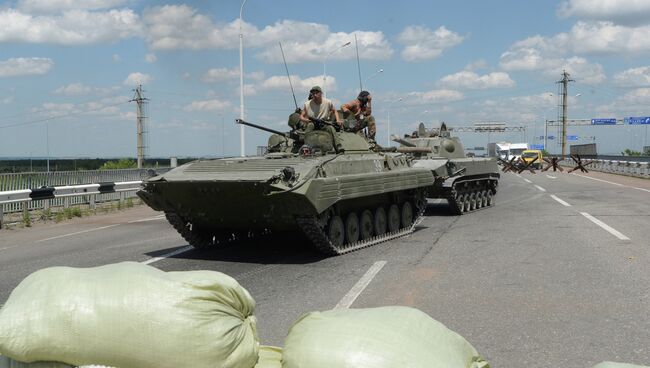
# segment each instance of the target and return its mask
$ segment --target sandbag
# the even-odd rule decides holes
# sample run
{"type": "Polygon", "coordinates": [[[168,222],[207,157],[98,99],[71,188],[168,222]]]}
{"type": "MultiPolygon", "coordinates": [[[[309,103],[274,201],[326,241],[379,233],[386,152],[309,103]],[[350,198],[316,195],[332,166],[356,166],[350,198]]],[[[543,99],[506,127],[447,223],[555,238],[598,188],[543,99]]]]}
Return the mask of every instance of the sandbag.
{"type": "Polygon", "coordinates": [[[286,338],[283,353],[283,368],[289,368],[405,368],[489,368],[488,363],[481,359],[476,350],[462,337],[417,309],[396,306],[380,308],[336,310],[309,313],[301,317],[291,328],[286,338]]]}
{"type": "Polygon", "coordinates": [[[623,363],[609,362],[606,361],[598,364],[592,368],[650,368],[650,367],[646,366],[636,365],[623,363]]]}
{"type": "Polygon", "coordinates": [[[259,358],[258,363],[253,368],[282,368],[282,349],[278,347],[268,346],[261,346],[259,352],[259,358]]]}
{"type": "Polygon", "coordinates": [[[133,261],[92,268],[53,267],[37,271],[26,278],[14,289],[0,313],[0,353],[21,362],[56,361],[78,366],[87,365],[100,365],[124,368],[175,368],[182,367],[205,368],[251,368],[257,363],[259,344],[254,313],[255,303],[249,293],[232,278],[222,273],[210,271],[166,272],[133,261]]]}

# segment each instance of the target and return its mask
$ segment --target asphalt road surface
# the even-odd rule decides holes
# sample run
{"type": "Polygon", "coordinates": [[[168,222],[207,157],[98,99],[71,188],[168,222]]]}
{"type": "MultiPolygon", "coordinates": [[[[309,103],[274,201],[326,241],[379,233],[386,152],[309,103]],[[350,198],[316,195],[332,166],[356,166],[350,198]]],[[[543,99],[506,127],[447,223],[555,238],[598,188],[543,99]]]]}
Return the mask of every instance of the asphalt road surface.
{"type": "Polygon", "coordinates": [[[223,272],[236,278],[256,298],[261,343],[281,346],[291,324],[305,312],[349,307],[358,308],[397,305],[417,307],[465,337],[495,367],[541,367],[586,368],[605,360],[650,365],[650,180],[595,173],[581,174],[539,173],[503,174],[495,206],[462,216],[452,216],[445,203],[431,202],[420,225],[412,235],[339,257],[325,258],[312,251],[300,237],[272,240],[255,240],[233,247],[203,251],[191,250],[160,214],[142,206],[115,213],[83,218],[56,224],[40,224],[28,229],[0,230],[0,303],[4,303],[15,286],[32,271],[51,266],[89,267],[124,261],[143,262],[166,271],[207,269],[223,272]]]}

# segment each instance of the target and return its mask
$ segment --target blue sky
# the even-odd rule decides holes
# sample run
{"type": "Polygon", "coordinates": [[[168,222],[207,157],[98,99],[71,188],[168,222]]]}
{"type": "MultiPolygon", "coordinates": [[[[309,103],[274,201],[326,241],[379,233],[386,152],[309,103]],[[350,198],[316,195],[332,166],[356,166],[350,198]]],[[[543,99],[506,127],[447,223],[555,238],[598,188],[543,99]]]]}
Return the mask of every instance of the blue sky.
{"type": "MultiPolygon", "coordinates": [[[[294,108],[278,44],[282,42],[299,105],[303,102],[311,85],[322,84],[324,62],[326,66],[328,96],[338,105],[357,96],[359,85],[354,38],[358,40],[363,87],[373,93],[374,113],[378,123],[378,142],[386,144],[389,111],[392,134],[413,132],[420,120],[433,127],[444,121],[454,128],[489,121],[505,122],[510,126],[526,126],[526,133],[491,134],[490,141],[525,141],[539,145],[544,118],[557,119],[557,83],[564,69],[571,73],[569,118],[581,119],[650,116],[650,2],[646,0],[470,1],[405,1],[383,3],[336,1],[323,2],[247,0],[243,10],[245,119],[280,130],[286,130],[286,117],[294,108]]],[[[130,103],[134,86],[141,82],[149,101],[147,135],[149,157],[239,155],[239,127],[233,122],[239,115],[239,0],[169,2],[129,0],[19,0],[0,2],[0,156],[47,156],[60,157],[135,157],[136,147],[135,103],[130,103]]],[[[570,127],[568,134],[580,137],[575,143],[597,143],[601,154],[617,153],[626,148],[638,150],[649,144],[645,126],[570,127]]],[[[255,154],[257,145],[265,145],[268,134],[246,129],[246,154],[255,154]]],[[[475,133],[459,133],[466,147],[485,146],[489,136],[475,133]]],[[[559,152],[557,141],[549,141],[549,151],[559,152]]],[[[557,135],[557,128],[551,127],[548,135],[557,135]]]]}

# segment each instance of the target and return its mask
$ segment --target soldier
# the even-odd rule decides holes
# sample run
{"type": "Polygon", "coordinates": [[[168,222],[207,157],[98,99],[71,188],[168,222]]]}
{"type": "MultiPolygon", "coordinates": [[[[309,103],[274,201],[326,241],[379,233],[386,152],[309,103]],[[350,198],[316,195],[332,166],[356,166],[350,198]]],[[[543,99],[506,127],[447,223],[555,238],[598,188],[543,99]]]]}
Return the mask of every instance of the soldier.
{"type": "Polygon", "coordinates": [[[327,131],[331,134],[337,153],[343,152],[342,146],[339,140],[334,127],[330,125],[325,125],[321,127],[317,127],[310,119],[311,118],[327,121],[331,121],[333,116],[337,125],[342,126],[338,111],[336,111],[332,102],[322,96],[322,89],[318,86],[311,87],[309,98],[305,103],[299,118],[300,125],[305,127],[305,132],[309,132],[317,128],[327,131]]]}
{"type": "Polygon", "coordinates": [[[371,103],[372,97],[368,91],[361,91],[356,99],[340,106],[347,124],[351,122],[355,130],[359,132],[363,131],[363,129],[368,128],[368,132],[367,136],[372,140],[375,140],[376,130],[375,118],[371,115],[372,111],[371,103]]]}

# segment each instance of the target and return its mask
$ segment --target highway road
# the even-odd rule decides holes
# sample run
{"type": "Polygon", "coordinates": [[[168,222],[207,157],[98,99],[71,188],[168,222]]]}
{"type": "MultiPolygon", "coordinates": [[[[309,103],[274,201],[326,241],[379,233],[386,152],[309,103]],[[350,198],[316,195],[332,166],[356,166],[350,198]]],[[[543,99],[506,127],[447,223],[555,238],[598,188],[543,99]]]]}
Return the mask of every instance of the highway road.
{"type": "Polygon", "coordinates": [[[405,304],[422,310],[467,338],[494,367],[541,367],[586,368],[605,360],[650,365],[650,180],[595,173],[539,173],[503,174],[495,206],[462,216],[452,216],[445,203],[431,202],[420,225],[412,235],[339,257],[324,258],[310,249],[300,237],[272,240],[258,239],[233,247],[200,251],[189,248],[160,214],[142,206],[110,214],[87,217],[57,224],[40,224],[28,229],[0,230],[0,303],[4,303],[12,289],[30,272],[49,266],[89,267],[124,261],[143,262],[166,271],[207,269],[223,272],[236,278],[256,298],[261,343],[281,346],[291,323],[307,311],[349,307],[358,308],[405,304]]]}

